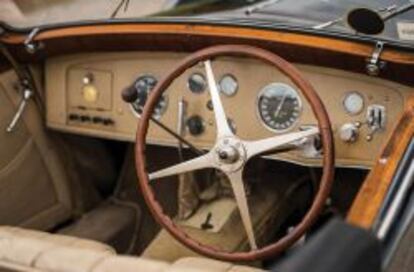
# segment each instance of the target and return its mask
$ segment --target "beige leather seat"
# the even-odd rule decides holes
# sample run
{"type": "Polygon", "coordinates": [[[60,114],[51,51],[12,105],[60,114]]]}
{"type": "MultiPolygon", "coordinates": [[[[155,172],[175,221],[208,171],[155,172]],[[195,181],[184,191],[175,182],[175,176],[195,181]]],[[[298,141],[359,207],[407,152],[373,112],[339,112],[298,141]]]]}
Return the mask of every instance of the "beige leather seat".
{"type": "Polygon", "coordinates": [[[0,226],[0,271],[61,272],[114,272],[118,271],[127,272],[199,272],[259,272],[261,270],[208,259],[194,257],[181,259],[173,264],[135,257],[120,256],[109,246],[93,241],[60,235],[55,235],[43,232],[28,230],[12,227],[0,226]]]}

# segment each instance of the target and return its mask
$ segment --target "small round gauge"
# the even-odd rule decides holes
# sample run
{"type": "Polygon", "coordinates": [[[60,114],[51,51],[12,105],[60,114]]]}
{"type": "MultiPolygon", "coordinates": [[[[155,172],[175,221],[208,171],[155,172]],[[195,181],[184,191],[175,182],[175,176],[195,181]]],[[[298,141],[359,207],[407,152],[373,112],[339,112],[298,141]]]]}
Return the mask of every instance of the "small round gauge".
{"type": "Polygon", "coordinates": [[[283,132],[293,127],[298,120],[302,110],[302,104],[299,96],[296,90],[287,84],[281,83],[271,83],[262,89],[259,94],[257,102],[257,108],[261,120],[268,129],[277,132],[283,132]]]}
{"type": "Polygon", "coordinates": [[[219,90],[225,95],[229,97],[233,96],[237,93],[239,85],[238,84],[236,77],[230,74],[227,74],[223,76],[219,82],[219,90]]]}
{"type": "Polygon", "coordinates": [[[191,92],[196,94],[200,94],[204,92],[206,88],[207,84],[205,77],[202,74],[198,73],[193,73],[188,79],[188,87],[191,92]]]}
{"type": "MultiPolygon", "coordinates": [[[[150,93],[157,83],[157,79],[151,75],[142,75],[135,81],[134,86],[137,93],[137,98],[131,105],[133,109],[138,115],[141,114],[148,98],[150,93]]],[[[159,119],[165,111],[168,103],[167,98],[164,94],[156,105],[154,109],[153,117],[159,119]]]]}
{"type": "Polygon", "coordinates": [[[352,115],[354,115],[358,114],[363,110],[364,106],[364,100],[363,96],[360,93],[353,91],[346,94],[343,100],[343,105],[346,112],[352,115]]]}

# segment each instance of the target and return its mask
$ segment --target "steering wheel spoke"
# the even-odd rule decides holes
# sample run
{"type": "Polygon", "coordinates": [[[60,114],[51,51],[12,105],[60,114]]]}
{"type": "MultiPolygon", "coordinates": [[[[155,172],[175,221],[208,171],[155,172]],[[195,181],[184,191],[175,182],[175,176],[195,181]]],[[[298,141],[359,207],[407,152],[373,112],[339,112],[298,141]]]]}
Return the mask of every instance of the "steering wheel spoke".
{"type": "Polygon", "coordinates": [[[206,154],[198,157],[194,159],[190,160],[184,162],[164,169],[149,174],[149,180],[152,180],[180,174],[207,168],[211,168],[214,166],[213,163],[213,159],[211,154],[210,152],[206,154]]]}
{"type": "Polygon", "coordinates": [[[248,159],[261,154],[268,151],[276,150],[288,144],[298,141],[307,137],[315,136],[315,135],[319,134],[319,129],[316,127],[312,127],[302,131],[289,133],[268,138],[260,140],[248,142],[245,142],[245,147],[247,155],[246,155],[248,159]]]}
{"type": "Polygon", "coordinates": [[[251,250],[256,250],[257,248],[256,240],[254,232],[253,224],[251,218],[249,210],[248,202],[242,175],[243,169],[236,172],[226,174],[229,179],[236,201],[245,230],[250,244],[251,250]]]}
{"type": "Polygon", "coordinates": [[[210,59],[204,62],[210,94],[213,106],[216,123],[217,131],[217,138],[231,137],[233,134],[229,125],[222,103],[217,85],[212,68],[210,59]]]}

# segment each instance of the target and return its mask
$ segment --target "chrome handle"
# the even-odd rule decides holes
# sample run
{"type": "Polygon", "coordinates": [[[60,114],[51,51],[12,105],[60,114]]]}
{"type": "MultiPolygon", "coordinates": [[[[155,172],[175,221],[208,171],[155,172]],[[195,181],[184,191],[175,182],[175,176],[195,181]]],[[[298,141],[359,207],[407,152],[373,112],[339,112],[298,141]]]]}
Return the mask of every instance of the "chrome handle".
{"type": "Polygon", "coordinates": [[[178,110],[177,129],[177,133],[181,136],[183,136],[185,129],[185,119],[187,104],[186,102],[182,97],[178,103],[178,110]]]}
{"type": "Polygon", "coordinates": [[[17,124],[21,118],[23,114],[29,100],[30,100],[33,95],[33,91],[29,89],[25,89],[23,92],[23,96],[21,100],[17,110],[11,121],[6,130],[7,133],[9,133],[13,132],[16,127],[17,124]]]}

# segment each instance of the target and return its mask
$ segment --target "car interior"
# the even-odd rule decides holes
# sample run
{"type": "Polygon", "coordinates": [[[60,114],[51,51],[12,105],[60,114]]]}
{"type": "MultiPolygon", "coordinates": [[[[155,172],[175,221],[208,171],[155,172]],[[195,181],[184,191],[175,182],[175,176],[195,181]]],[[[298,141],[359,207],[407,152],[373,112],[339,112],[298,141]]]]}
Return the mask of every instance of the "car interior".
{"type": "MultiPolygon", "coordinates": [[[[386,193],[411,141],[414,128],[413,72],[414,53],[408,49],[382,48],[379,44],[301,33],[198,23],[123,22],[118,24],[71,25],[41,29],[29,39],[27,33],[1,28],[0,87],[0,271],[72,271],[76,272],[135,271],[228,271],[232,272],[265,271],[379,271],[381,267],[381,217],[386,193]]],[[[390,260],[386,271],[412,271],[414,254],[409,255],[414,231],[412,226],[394,250],[396,257],[390,260]]]]}

